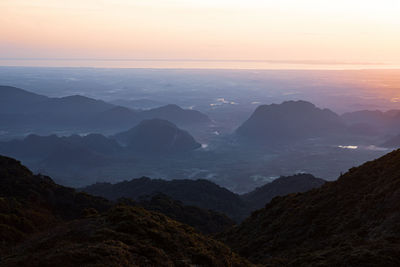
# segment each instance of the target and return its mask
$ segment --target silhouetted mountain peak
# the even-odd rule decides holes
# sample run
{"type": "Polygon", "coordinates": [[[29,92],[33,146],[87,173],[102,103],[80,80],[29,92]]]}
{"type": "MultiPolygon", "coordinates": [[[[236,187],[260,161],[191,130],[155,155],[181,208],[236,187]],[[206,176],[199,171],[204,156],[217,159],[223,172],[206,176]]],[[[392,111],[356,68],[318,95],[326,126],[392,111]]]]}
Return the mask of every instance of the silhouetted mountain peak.
{"type": "Polygon", "coordinates": [[[301,100],[288,100],[290,101],[285,101],[280,105],[285,106],[289,106],[301,109],[314,109],[317,107],[312,103],[307,101],[301,100]]]}
{"type": "Polygon", "coordinates": [[[105,101],[95,99],[80,95],[70,95],[72,96],[68,96],[57,98],[49,98],[48,103],[44,104],[53,105],[72,105],[71,107],[76,106],[82,106],[83,109],[86,104],[88,109],[92,108],[96,108],[100,110],[106,110],[115,107],[114,105],[104,102],[105,101]]]}
{"type": "Polygon", "coordinates": [[[304,101],[287,101],[280,104],[263,105],[258,107],[253,113],[248,120],[243,123],[236,131],[237,135],[253,142],[269,143],[292,142],[301,139],[323,136],[327,136],[344,131],[345,127],[338,115],[328,109],[322,109],[318,108],[312,103],[304,101]]]}
{"type": "MultiPolygon", "coordinates": [[[[285,101],[280,104],[262,105],[258,106],[253,115],[256,116],[265,116],[269,112],[286,112],[288,117],[292,116],[295,117],[306,117],[310,113],[326,113],[332,115],[330,116],[338,117],[338,115],[328,109],[321,109],[317,107],[312,103],[307,101],[300,100],[294,101],[285,101]]],[[[279,114],[282,115],[284,114],[279,114]]]]}
{"type": "Polygon", "coordinates": [[[69,95],[71,96],[67,96],[59,98],[60,99],[64,100],[65,101],[74,101],[89,102],[98,101],[100,100],[95,100],[91,98],[85,96],[79,95],[69,95]]]}
{"type": "Polygon", "coordinates": [[[142,120],[137,126],[125,132],[116,135],[115,138],[121,142],[126,144],[132,151],[149,153],[162,152],[166,152],[170,153],[190,151],[199,148],[201,145],[195,141],[193,137],[187,132],[178,128],[176,125],[168,121],[159,119],[142,120]]]}
{"type": "Polygon", "coordinates": [[[177,105],[175,104],[168,104],[164,106],[158,108],[159,110],[172,111],[181,111],[185,110],[183,109],[177,105]]]}

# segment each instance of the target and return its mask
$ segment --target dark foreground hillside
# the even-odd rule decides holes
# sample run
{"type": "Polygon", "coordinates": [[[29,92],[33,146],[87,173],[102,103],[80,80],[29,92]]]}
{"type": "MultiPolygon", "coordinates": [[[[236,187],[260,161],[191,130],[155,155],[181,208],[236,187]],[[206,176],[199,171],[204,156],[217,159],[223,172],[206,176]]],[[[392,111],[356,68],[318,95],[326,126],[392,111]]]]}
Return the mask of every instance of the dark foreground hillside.
{"type": "Polygon", "coordinates": [[[160,213],[148,211],[140,207],[120,204],[116,205],[104,199],[91,196],[85,193],[78,193],[72,189],[57,185],[50,178],[33,174],[16,160],[0,156],[0,266],[250,266],[248,262],[231,252],[229,248],[219,242],[200,234],[193,228],[173,220],[160,213]]]}
{"type": "Polygon", "coordinates": [[[351,169],[335,182],[328,182],[320,188],[306,192],[275,198],[264,208],[255,212],[239,226],[223,235],[221,239],[231,246],[238,253],[257,263],[261,263],[274,266],[400,266],[400,149],[377,160],[366,163],[359,167],[351,169]]]}
{"type": "Polygon", "coordinates": [[[52,227],[63,221],[76,219],[82,216],[87,212],[91,210],[96,210],[99,212],[107,211],[111,206],[111,202],[99,197],[94,197],[84,193],[78,193],[73,189],[57,185],[48,177],[38,175],[34,175],[17,161],[13,159],[0,156],[0,241],[0,255],[12,246],[27,239],[30,235],[52,227]]]}
{"type": "Polygon", "coordinates": [[[58,226],[50,231],[37,235],[3,259],[2,266],[250,266],[247,262],[234,254],[227,247],[216,241],[196,233],[193,228],[176,222],[161,214],[149,212],[142,208],[126,206],[116,206],[103,215],[95,215],[91,217],[74,221],[58,226]]]}

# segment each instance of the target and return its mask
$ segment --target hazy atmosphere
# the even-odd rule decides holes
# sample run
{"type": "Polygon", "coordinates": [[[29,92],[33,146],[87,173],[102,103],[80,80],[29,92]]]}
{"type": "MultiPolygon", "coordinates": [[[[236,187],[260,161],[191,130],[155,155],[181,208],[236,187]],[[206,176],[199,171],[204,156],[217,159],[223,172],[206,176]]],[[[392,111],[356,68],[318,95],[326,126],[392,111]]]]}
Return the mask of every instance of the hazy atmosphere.
{"type": "Polygon", "coordinates": [[[149,0],[145,1],[127,0],[0,0],[0,266],[197,266],[201,267],[284,266],[400,266],[400,2],[392,0],[284,0],[280,1],[258,0],[149,0]]]}

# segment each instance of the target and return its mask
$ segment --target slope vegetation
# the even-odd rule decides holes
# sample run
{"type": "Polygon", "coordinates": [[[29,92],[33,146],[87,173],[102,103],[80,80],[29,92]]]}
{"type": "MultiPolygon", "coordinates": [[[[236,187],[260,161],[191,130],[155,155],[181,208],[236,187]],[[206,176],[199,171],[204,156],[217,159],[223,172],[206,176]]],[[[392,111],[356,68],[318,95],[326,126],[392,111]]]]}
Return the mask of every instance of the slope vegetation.
{"type": "Polygon", "coordinates": [[[57,185],[48,177],[33,174],[16,160],[0,156],[0,266],[195,266],[251,266],[248,262],[235,254],[223,244],[199,233],[193,228],[173,220],[160,213],[148,211],[141,207],[122,204],[114,204],[102,198],[89,196],[85,193],[78,193],[73,189],[57,185]]]}
{"type": "Polygon", "coordinates": [[[320,188],[306,192],[275,198],[264,208],[255,212],[239,226],[226,233],[222,238],[229,245],[242,255],[255,262],[274,265],[312,266],[400,266],[400,150],[388,154],[377,160],[366,163],[359,167],[351,169],[336,181],[327,183],[320,188]]]}

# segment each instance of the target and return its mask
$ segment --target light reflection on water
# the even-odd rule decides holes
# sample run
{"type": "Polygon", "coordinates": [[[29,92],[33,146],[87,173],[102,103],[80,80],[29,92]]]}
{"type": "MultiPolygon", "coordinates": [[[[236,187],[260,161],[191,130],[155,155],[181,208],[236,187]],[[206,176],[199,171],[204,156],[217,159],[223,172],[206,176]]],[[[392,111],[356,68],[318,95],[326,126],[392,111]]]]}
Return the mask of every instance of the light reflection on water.
{"type": "Polygon", "coordinates": [[[352,145],[339,145],[336,147],[344,149],[348,149],[355,150],[360,149],[374,151],[386,151],[390,150],[389,148],[381,147],[373,145],[362,146],[352,145]]]}
{"type": "Polygon", "coordinates": [[[346,149],[358,149],[358,146],[350,145],[340,145],[337,147],[341,148],[346,149]]]}

